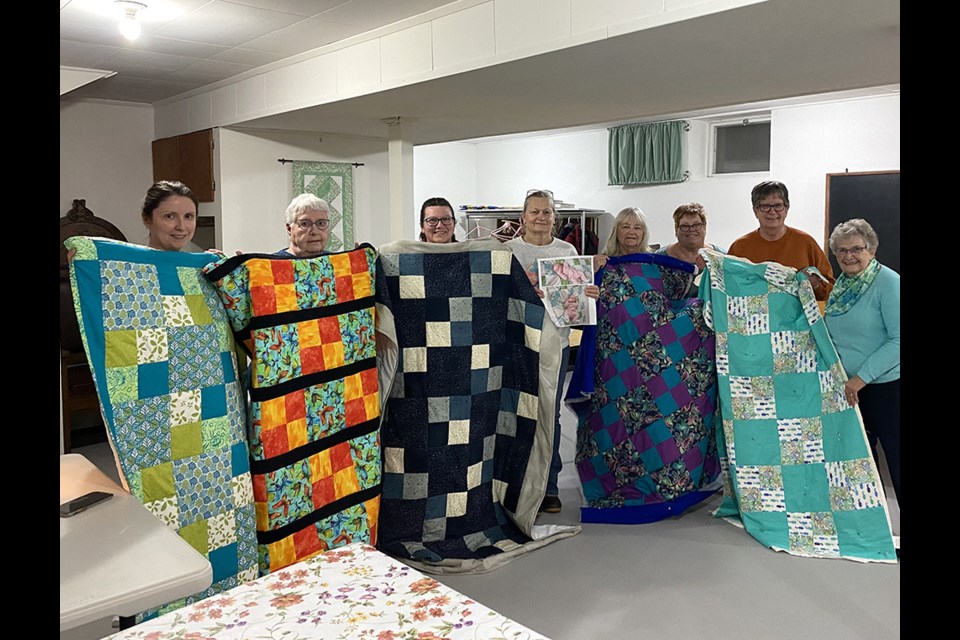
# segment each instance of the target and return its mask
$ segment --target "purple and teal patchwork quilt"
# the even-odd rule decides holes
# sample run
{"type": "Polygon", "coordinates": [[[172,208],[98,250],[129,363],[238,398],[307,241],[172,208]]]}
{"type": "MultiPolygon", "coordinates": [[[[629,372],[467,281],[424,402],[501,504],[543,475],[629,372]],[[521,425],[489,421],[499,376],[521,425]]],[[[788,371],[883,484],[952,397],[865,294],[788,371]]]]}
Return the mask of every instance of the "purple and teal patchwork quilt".
{"type": "Polygon", "coordinates": [[[714,334],[704,322],[702,300],[682,297],[693,277],[692,265],[665,256],[640,254],[611,258],[597,277],[600,290],[597,327],[584,333],[567,399],[578,413],[576,464],[586,502],[580,514],[583,522],[644,523],[676,515],[714,492],[701,490],[715,480],[719,472],[715,435],[716,382],[714,334]]]}
{"type": "Polygon", "coordinates": [[[493,240],[441,245],[400,241],[381,248],[377,271],[377,324],[381,382],[386,406],[381,431],[384,461],[379,544],[385,552],[416,562],[419,568],[433,572],[480,572],[490,570],[527,551],[578,531],[576,527],[544,529],[533,526],[545,489],[553,445],[554,411],[562,341],[529,281],[510,251],[493,240]]]}

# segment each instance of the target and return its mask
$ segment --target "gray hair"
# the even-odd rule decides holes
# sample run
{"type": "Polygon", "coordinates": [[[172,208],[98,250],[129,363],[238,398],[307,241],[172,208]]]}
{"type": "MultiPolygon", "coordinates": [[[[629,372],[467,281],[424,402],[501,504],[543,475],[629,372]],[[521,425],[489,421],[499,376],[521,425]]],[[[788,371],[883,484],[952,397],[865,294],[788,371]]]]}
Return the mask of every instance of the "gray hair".
{"type": "Polygon", "coordinates": [[[786,207],[790,207],[789,194],[786,185],[781,182],[775,181],[766,181],[758,184],[751,190],[751,199],[753,208],[757,208],[762,200],[770,196],[777,196],[781,198],[786,207]]]}
{"type": "Polygon", "coordinates": [[[868,222],[860,218],[856,218],[841,223],[836,226],[831,233],[829,240],[829,247],[832,253],[836,253],[836,246],[843,240],[857,236],[861,237],[864,241],[869,252],[875,252],[879,244],[878,237],[875,231],[868,222]]]}
{"type": "Polygon", "coordinates": [[[633,207],[629,207],[621,210],[615,219],[611,234],[606,243],[604,249],[604,254],[608,256],[618,256],[623,255],[618,239],[618,229],[621,223],[630,218],[639,221],[643,228],[643,237],[639,251],[641,253],[645,253],[649,252],[649,243],[648,245],[649,232],[646,220],[642,211],[638,208],[633,207]]]}
{"type": "Polygon", "coordinates": [[[329,215],[330,212],[328,203],[313,194],[307,193],[303,193],[294,197],[285,210],[285,221],[288,225],[294,223],[298,217],[307,211],[315,210],[324,212],[329,215]]]}

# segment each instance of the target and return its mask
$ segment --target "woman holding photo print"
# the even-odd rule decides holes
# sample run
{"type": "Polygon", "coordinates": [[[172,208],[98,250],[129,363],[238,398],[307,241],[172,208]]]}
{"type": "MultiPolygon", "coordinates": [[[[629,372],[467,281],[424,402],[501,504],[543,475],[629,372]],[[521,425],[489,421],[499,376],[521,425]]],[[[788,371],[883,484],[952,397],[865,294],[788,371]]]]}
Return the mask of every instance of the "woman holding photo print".
{"type": "MultiPolygon", "coordinates": [[[[554,237],[553,233],[556,221],[554,198],[552,191],[535,189],[527,192],[521,215],[521,232],[519,236],[505,243],[511,250],[542,297],[544,293],[538,288],[539,279],[537,260],[544,258],[574,257],[579,254],[571,244],[554,237]]],[[[562,506],[559,496],[558,477],[563,465],[559,454],[560,438],[560,410],[562,393],[566,375],[569,352],[569,328],[559,327],[563,345],[560,360],[561,365],[555,405],[554,449],[549,472],[546,493],[540,508],[541,512],[560,513],[562,506]]],[[[596,299],[599,295],[599,288],[594,285],[586,287],[586,296],[596,299]]]]}

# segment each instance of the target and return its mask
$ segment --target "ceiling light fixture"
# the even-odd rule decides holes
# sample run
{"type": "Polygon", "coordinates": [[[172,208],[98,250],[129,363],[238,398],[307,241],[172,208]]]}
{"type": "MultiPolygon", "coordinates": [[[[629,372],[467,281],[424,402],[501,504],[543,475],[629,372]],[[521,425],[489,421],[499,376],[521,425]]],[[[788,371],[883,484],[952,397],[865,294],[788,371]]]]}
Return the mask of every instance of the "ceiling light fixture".
{"type": "Polygon", "coordinates": [[[137,39],[141,33],[141,26],[137,19],[137,13],[148,7],[145,3],[132,0],[115,0],[114,5],[118,10],[122,16],[118,25],[120,33],[128,40],[132,41],[137,39]]]}

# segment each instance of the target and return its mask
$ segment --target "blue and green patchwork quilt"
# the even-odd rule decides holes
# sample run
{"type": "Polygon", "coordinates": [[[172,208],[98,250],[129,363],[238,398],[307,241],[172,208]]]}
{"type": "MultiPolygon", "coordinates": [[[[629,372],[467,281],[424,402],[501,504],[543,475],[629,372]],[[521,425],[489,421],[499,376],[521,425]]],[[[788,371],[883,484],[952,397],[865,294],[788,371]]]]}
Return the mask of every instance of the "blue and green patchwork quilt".
{"type": "Polygon", "coordinates": [[[694,276],[693,265],[667,256],[640,254],[610,258],[597,278],[600,289],[597,326],[585,329],[567,398],[579,415],[576,462],[585,500],[581,521],[632,524],[651,522],[676,515],[713,494],[716,489],[704,490],[720,474],[715,435],[716,382],[714,333],[703,321],[703,302],[697,298],[682,298],[694,276]]]}
{"type": "Polygon", "coordinates": [[[724,498],[716,516],[739,520],[749,533],[766,546],[801,556],[848,558],[863,561],[896,561],[884,493],[858,412],[845,401],[844,386],[847,378],[826,329],[807,277],[790,268],[773,263],[757,264],[702,249],[709,266],[701,285],[700,295],[707,303],[705,317],[716,332],[718,381],[723,433],[717,438],[724,475],[724,498]]]}
{"type": "Polygon", "coordinates": [[[533,523],[545,491],[553,444],[554,414],[562,346],[560,336],[514,255],[495,241],[475,241],[443,245],[400,241],[381,248],[377,269],[377,324],[381,385],[386,406],[381,431],[384,462],[379,544],[388,553],[413,561],[421,569],[432,572],[483,572],[494,568],[525,552],[579,531],[577,527],[536,528],[533,523]]]}
{"type": "Polygon", "coordinates": [[[70,271],[75,308],[110,440],[120,465],[125,486],[151,511],[211,561],[214,583],[208,590],[171,606],[181,606],[258,577],[254,503],[246,436],[244,395],[239,382],[232,334],[215,288],[200,275],[201,268],[217,259],[215,255],[166,252],[109,240],[74,237],[64,243],[76,252],[70,271]]]}

